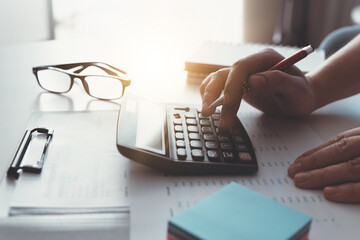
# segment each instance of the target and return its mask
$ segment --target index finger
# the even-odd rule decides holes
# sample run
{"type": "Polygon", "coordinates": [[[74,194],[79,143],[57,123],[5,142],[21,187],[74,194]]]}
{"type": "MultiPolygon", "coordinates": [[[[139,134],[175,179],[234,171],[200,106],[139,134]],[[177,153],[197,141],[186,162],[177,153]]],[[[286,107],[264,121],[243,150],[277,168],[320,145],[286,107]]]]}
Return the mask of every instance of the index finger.
{"type": "Polygon", "coordinates": [[[239,106],[244,92],[242,88],[243,84],[247,80],[249,76],[255,73],[265,71],[283,59],[284,57],[275,51],[271,49],[265,49],[265,50],[249,56],[236,62],[232,66],[225,84],[224,93],[224,101],[222,109],[220,122],[219,126],[220,130],[228,130],[234,123],[239,106]]]}
{"type": "Polygon", "coordinates": [[[201,95],[203,102],[202,111],[201,111],[204,116],[208,116],[214,112],[215,108],[209,109],[209,105],[218,98],[221,93],[228,75],[230,68],[224,68],[210,74],[203,82],[201,85],[200,90],[201,95]]]}
{"type": "MultiPolygon", "coordinates": [[[[356,136],[356,135],[360,135],[360,128],[355,128],[341,133],[337,135],[331,139],[316,147],[304,153],[298,157],[298,159],[302,158],[314,153],[315,152],[328,146],[336,143],[347,137],[356,136]]],[[[299,160],[295,160],[294,164],[295,163],[299,160]]]]}

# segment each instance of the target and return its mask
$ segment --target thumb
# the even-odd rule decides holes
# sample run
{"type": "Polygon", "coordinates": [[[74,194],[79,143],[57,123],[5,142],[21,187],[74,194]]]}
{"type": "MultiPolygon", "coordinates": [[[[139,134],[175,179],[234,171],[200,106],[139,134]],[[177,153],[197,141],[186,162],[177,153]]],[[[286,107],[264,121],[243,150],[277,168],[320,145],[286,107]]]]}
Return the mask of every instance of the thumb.
{"type": "MultiPolygon", "coordinates": [[[[295,115],[302,115],[311,112],[313,107],[311,102],[313,98],[312,92],[309,84],[304,76],[296,76],[288,74],[284,72],[275,70],[276,71],[268,71],[251,75],[248,81],[251,89],[249,93],[249,102],[256,102],[261,105],[268,106],[277,113],[295,115]],[[259,99],[262,99],[262,103],[259,103],[259,99]]],[[[265,107],[261,106],[259,107],[263,108],[265,107]]]]}
{"type": "Polygon", "coordinates": [[[297,85],[298,85],[296,77],[283,72],[281,71],[275,70],[273,71],[268,71],[255,74],[251,76],[250,77],[248,81],[251,88],[251,90],[258,91],[268,90],[275,91],[280,91],[291,92],[296,91],[297,85]]]}

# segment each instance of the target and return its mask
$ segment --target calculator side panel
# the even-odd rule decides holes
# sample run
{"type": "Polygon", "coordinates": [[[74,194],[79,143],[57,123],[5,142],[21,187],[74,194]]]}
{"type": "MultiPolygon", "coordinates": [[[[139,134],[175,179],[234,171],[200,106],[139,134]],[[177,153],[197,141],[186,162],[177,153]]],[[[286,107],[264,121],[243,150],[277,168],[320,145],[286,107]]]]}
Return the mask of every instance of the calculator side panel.
{"type": "MultiPolygon", "coordinates": [[[[119,111],[118,117],[117,128],[116,144],[119,152],[126,157],[132,160],[137,162],[151,167],[164,168],[166,164],[166,161],[169,161],[168,157],[168,151],[167,134],[166,127],[165,108],[163,118],[164,124],[161,137],[163,141],[162,142],[163,147],[159,149],[153,148],[148,147],[149,150],[139,147],[139,135],[138,131],[141,131],[141,127],[139,127],[139,122],[145,120],[151,123],[152,119],[139,113],[142,110],[139,110],[140,98],[130,95],[128,95],[123,101],[119,111]]],[[[160,105],[156,104],[156,107],[163,107],[160,105]]]]}

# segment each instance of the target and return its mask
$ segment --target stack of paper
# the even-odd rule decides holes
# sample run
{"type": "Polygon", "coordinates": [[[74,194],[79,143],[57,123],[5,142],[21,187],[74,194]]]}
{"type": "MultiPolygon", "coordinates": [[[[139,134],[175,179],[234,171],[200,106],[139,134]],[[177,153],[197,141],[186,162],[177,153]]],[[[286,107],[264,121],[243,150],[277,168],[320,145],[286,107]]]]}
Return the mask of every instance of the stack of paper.
{"type": "MultiPolygon", "coordinates": [[[[201,46],[185,63],[185,70],[188,71],[188,76],[187,81],[190,83],[200,83],[209,74],[225,67],[230,66],[238,60],[260,51],[266,48],[271,48],[278,52],[285,57],[288,57],[300,50],[300,48],[275,45],[244,43],[237,44],[213,42],[204,42],[201,46]]],[[[305,72],[310,71],[325,59],[324,51],[320,50],[317,50],[304,59],[297,63],[295,65],[305,72]]]]}
{"type": "Polygon", "coordinates": [[[99,111],[97,112],[40,112],[32,115],[27,129],[31,129],[35,126],[44,126],[50,129],[54,129],[54,134],[47,153],[44,166],[41,174],[25,173],[20,174],[13,198],[10,204],[9,215],[75,214],[80,213],[116,213],[129,211],[128,188],[128,169],[129,161],[118,153],[115,143],[116,135],[116,130],[117,111],[99,111]]]}

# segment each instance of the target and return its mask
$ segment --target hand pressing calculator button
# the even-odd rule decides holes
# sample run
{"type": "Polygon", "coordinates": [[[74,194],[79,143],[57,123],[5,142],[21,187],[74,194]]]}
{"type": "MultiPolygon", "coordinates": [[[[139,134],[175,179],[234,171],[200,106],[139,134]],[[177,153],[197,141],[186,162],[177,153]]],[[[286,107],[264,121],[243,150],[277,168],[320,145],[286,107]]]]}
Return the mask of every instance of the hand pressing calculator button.
{"type": "Polygon", "coordinates": [[[121,108],[119,112],[117,132],[117,146],[120,153],[132,160],[167,173],[199,175],[200,174],[228,174],[255,173],[258,169],[256,158],[251,142],[246,131],[238,118],[235,125],[228,133],[219,133],[218,127],[221,116],[219,109],[209,117],[203,116],[197,108],[187,106],[158,104],[133,96],[128,96],[122,100],[121,108]]]}

